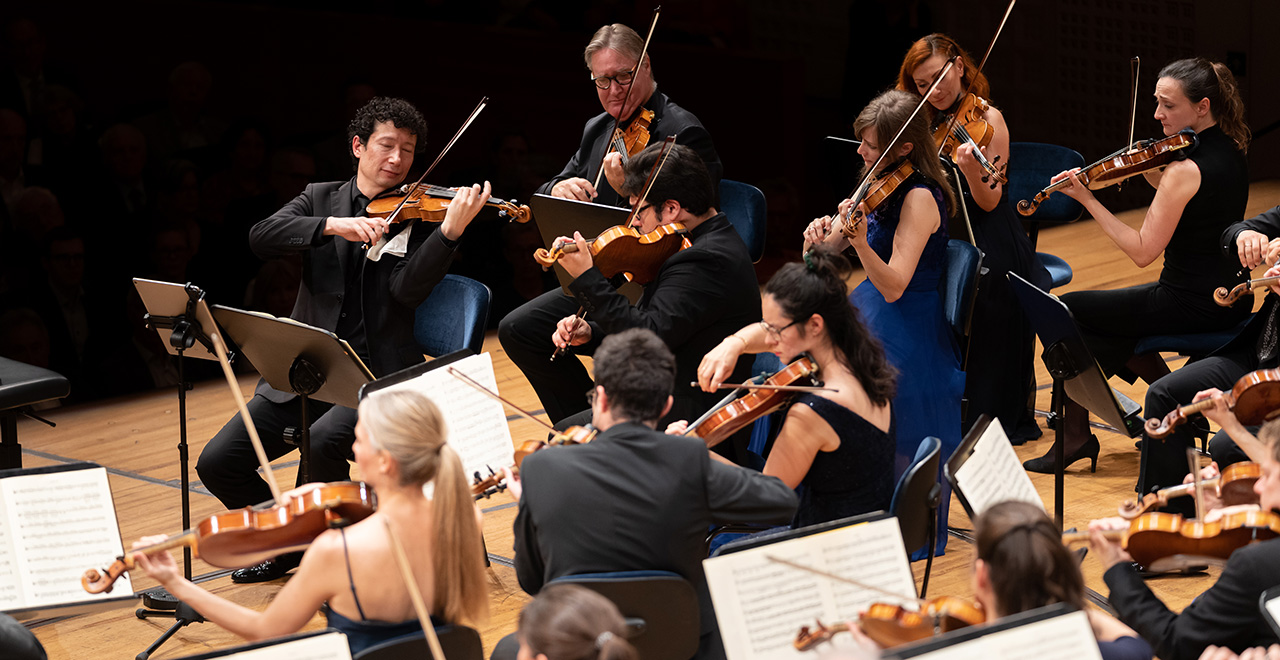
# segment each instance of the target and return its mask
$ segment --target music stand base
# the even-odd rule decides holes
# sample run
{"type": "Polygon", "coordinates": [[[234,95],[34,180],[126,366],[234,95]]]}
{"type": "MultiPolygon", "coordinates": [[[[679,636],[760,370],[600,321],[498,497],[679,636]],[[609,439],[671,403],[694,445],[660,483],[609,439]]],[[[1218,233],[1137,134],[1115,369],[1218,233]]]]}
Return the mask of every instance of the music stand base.
{"type": "Polygon", "coordinates": [[[135,614],[138,619],[159,618],[172,618],[175,622],[145,650],[136,656],[136,660],[146,660],[179,630],[192,623],[201,623],[206,620],[191,606],[177,599],[161,587],[143,593],[143,602],[145,607],[136,610],[135,614]]]}

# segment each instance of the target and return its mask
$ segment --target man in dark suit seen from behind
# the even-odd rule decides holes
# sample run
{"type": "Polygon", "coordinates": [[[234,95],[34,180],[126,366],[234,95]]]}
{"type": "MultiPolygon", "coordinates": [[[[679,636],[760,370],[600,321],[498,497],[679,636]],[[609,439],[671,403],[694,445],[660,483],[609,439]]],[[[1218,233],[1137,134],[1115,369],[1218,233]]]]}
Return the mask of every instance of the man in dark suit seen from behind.
{"type": "MultiPolygon", "coordinates": [[[[693,585],[700,603],[701,641],[697,658],[723,658],[724,651],[701,564],[706,555],[705,539],[711,525],[727,523],[787,523],[798,505],[795,493],[777,478],[714,460],[701,440],[655,431],[657,422],[671,407],[676,374],[675,357],[651,330],[634,329],[607,336],[594,358],[595,386],[592,392],[592,423],[600,433],[589,443],[538,452],[524,459],[518,481],[508,472],[508,482],[520,505],[514,525],[515,567],[519,583],[526,592],[534,595],[548,582],[561,576],[585,573],[639,570],[667,570],[681,575],[693,585]]],[[[494,658],[515,658],[512,637],[499,643],[494,658]]]]}
{"type": "MultiPolygon", "coordinates": [[[[263,260],[297,254],[302,258],[302,283],[290,318],[329,331],[346,340],[377,378],[425,361],[413,334],[415,311],[446,273],[463,232],[491,194],[489,184],[459,188],[440,225],[410,221],[389,224],[382,218],[363,215],[370,200],[403,183],[426,137],[426,121],[419,112],[405,100],[379,97],[359,109],[347,130],[357,174],[349,181],[312,184],[275,214],[253,226],[248,237],[251,248],[263,260]]],[[[271,500],[270,488],[256,472],[257,461],[244,424],[237,414],[209,441],[195,467],[205,486],[230,510],[271,500]]],[[[313,400],[309,404],[311,482],[348,481],[357,413],[354,409],[313,400]]],[[[285,428],[299,425],[300,404],[295,394],[277,391],[261,380],[248,407],[271,461],[294,449],[284,438],[285,428]]],[[[234,572],[233,582],[257,582],[278,578],[300,561],[300,552],[234,572]]]]}

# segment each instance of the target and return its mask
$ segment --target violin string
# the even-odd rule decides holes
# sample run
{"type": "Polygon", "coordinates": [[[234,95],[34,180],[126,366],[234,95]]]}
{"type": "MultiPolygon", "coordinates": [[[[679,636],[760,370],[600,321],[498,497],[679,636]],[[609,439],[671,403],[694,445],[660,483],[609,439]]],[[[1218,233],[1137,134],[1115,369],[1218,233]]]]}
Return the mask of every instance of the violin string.
{"type": "MultiPolygon", "coordinates": [[[[434,169],[450,149],[467,129],[485,107],[489,97],[484,96],[462,125],[432,163],[409,189],[412,191],[417,189],[434,169]]],[[[406,196],[387,218],[386,222],[389,224],[395,221],[396,216],[409,200],[410,196],[406,196]]]]}

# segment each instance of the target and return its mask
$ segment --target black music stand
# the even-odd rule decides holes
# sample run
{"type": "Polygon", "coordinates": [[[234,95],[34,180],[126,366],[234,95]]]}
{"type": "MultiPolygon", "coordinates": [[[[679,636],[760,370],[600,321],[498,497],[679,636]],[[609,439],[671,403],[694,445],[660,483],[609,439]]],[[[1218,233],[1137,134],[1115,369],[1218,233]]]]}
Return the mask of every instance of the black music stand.
{"type": "MultiPolygon", "coordinates": [[[[178,443],[181,491],[182,529],[189,529],[191,525],[189,489],[189,450],[187,438],[186,392],[194,387],[186,378],[185,361],[187,357],[217,361],[208,333],[217,329],[200,288],[191,283],[183,284],[135,278],[133,282],[147,310],[144,319],[148,327],[157,331],[168,352],[177,356],[179,382],[177,386],[180,434],[178,443]]],[[[176,623],[139,657],[145,659],[178,630],[190,623],[203,621],[200,615],[160,587],[143,592],[143,607],[136,611],[138,618],[173,617],[176,623]]],[[[184,578],[192,580],[192,552],[190,547],[183,547],[184,578]]]]}
{"type": "Polygon", "coordinates": [[[1097,362],[1090,352],[1068,307],[1055,296],[1040,289],[1014,273],[1008,274],[1016,296],[1044,348],[1042,358],[1053,380],[1052,407],[1048,423],[1056,429],[1055,517],[1060,529],[1063,525],[1065,456],[1064,410],[1066,395],[1109,424],[1117,431],[1135,437],[1142,432],[1144,421],[1141,416],[1141,406],[1110,387],[1097,362]]]}
{"type": "MultiPolygon", "coordinates": [[[[629,209],[537,194],[530,201],[531,210],[545,247],[550,249],[555,239],[561,236],[572,237],[574,231],[578,231],[589,241],[607,229],[626,223],[630,215],[629,209]]],[[[643,292],[643,288],[637,284],[626,282],[617,289],[634,304],[643,292]]],[[[554,271],[566,295],[570,295],[568,285],[574,280],[563,268],[556,264],[554,271]]]]}
{"type": "Polygon", "coordinates": [[[290,434],[286,428],[285,441],[298,446],[300,453],[298,484],[306,483],[309,478],[310,446],[308,403],[312,399],[355,409],[358,405],[358,391],[364,384],[374,380],[374,376],[346,341],[329,331],[304,324],[288,318],[280,318],[267,314],[214,305],[212,309],[214,317],[270,386],[279,391],[298,395],[300,404],[300,425],[290,434]]]}

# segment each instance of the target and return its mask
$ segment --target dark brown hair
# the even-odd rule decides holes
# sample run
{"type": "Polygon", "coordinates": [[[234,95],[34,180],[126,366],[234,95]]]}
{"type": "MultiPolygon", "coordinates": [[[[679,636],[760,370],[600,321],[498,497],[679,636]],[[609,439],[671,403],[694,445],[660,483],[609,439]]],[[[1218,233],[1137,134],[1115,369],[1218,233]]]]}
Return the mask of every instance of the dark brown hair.
{"type": "Polygon", "coordinates": [[[642,328],[633,328],[606,336],[595,353],[593,362],[594,382],[605,390],[615,419],[643,423],[653,422],[662,417],[668,400],[674,388],[676,368],[675,358],[667,346],[653,331],[642,328]]]}
{"type": "Polygon", "coordinates": [[[626,639],[627,627],[617,607],[609,600],[595,592],[580,586],[568,584],[553,584],[546,587],[522,611],[519,617],[519,638],[536,654],[544,654],[551,660],[638,660],[638,653],[626,639]]]}
{"type": "Polygon", "coordinates": [[[1209,112],[1225,134],[1233,139],[1240,151],[1246,152],[1251,138],[1251,132],[1243,118],[1244,108],[1234,76],[1224,64],[1198,57],[1174,61],[1164,67],[1159,74],[1159,78],[1170,78],[1179,82],[1186,97],[1194,104],[1206,98],[1210,100],[1209,112]]]}
{"type": "Polygon", "coordinates": [[[1008,501],[993,506],[979,516],[975,522],[977,556],[987,564],[990,581],[1000,615],[1005,616],[1056,603],[1066,603],[1082,610],[1084,606],[1084,582],[1077,560],[1063,543],[1060,532],[1042,509],[1025,502],[1008,501]]]}

